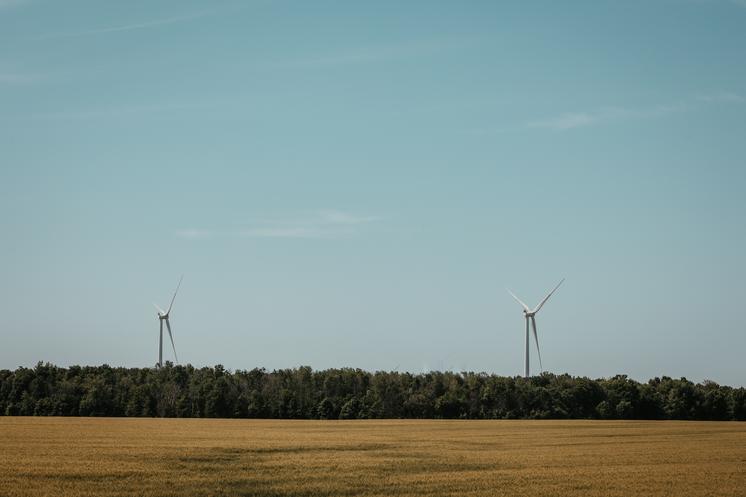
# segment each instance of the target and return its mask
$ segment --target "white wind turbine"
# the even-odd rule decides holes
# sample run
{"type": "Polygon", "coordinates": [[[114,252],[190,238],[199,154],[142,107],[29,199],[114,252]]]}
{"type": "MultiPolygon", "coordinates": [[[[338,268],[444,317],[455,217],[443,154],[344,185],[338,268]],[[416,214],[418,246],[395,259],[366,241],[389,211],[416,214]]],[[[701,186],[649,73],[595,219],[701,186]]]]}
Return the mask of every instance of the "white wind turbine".
{"type": "Polygon", "coordinates": [[[526,321],[525,359],[525,377],[528,378],[530,374],[529,365],[529,321],[530,319],[533,330],[533,334],[535,339],[541,369],[543,370],[543,367],[541,363],[541,358],[536,327],[535,316],[552,294],[557,290],[564,280],[564,277],[551,292],[532,310],[508,289],[508,293],[523,307],[523,311],[526,321]]]}
{"type": "Polygon", "coordinates": [[[159,356],[157,366],[162,368],[163,336],[163,324],[165,320],[167,329],[172,345],[176,361],[178,364],[178,358],[176,352],[173,338],[169,320],[169,316],[176,296],[180,287],[181,282],[183,278],[183,274],[180,279],[167,311],[163,311],[157,304],[153,304],[158,311],[158,315],[160,326],[159,351],[159,356]]]}

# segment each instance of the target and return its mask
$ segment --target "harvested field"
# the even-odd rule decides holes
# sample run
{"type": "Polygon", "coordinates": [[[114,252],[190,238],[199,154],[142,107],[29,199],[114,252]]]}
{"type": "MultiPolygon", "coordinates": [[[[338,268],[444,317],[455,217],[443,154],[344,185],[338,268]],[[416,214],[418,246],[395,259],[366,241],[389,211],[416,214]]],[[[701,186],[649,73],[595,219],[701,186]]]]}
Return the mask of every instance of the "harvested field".
{"type": "Polygon", "coordinates": [[[31,418],[4,417],[0,419],[0,494],[4,497],[29,496],[193,496],[201,495],[280,496],[344,495],[387,496],[443,495],[462,496],[522,495],[529,496],[744,496],[746,491],[746,423],[725,422],[483,421],[293,421],[170,419],[31,418]]]}

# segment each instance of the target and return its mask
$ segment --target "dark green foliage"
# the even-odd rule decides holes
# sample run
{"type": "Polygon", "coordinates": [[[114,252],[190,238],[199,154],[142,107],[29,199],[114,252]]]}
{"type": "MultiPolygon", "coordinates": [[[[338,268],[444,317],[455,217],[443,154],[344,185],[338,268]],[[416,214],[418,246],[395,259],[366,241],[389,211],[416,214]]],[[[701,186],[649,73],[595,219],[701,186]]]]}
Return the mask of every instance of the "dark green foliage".
{"type": "Polygon", "coordinates": [[[746,389],[718,385],[712,381],[696,384],[686,379],[656,378],[642,384],[622,375],[598,380],[545,373],[532,378],[502,377],[480,373],[435,372],[420,374],[389,372],[370,372],[349,368],[314,371],[309,367],[268,371],[261,369],[229,371],[222,366],[199,368],[168,363],[160,369],[114,368],[109,366],[61,368],[40,362],[34,369],[0,370],[0,415],[55,416],[117,416],[321,419],[441,418],[446,419],[635,419],[724,420],[746,420],[746,389]]]}
{"type": "Polygon", "coordinates": [[[746,388],[740,388],[732,390],[732,408],[731,419],[742,421],[746,420],[746,388]]]}
{"type": "Polygon", "coordinates": [[[334,405],[329,398],[325,397],[318,405],[316,410],[318,419],[334,419],[338,417],[335,414],[335,409],[334,405]]]}
{"type": "Polygon", "coordinates": [[[361,403],[356,397],[352,397],[352,398],[343,404],[339,415],[339,419],[357,419],[359,415],[361,408],[361,403]]]}

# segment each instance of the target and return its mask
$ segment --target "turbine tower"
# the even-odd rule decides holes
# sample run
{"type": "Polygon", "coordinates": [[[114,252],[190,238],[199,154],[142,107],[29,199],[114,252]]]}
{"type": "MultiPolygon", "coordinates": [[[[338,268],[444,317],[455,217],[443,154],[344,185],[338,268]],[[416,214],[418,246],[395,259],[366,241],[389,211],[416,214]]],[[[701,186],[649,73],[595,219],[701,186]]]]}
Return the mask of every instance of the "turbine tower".
{"type": "Polygon", "coordinates": [[[157,304],[153,304],[158,311],[158,317],[160,325],[159,351],[157,367],[162,367],[163,363],[162,361],[163,347],[163,328],[164,320],[171,342],[177,364],[178,362],[178,358],[176,352],[173,338],[169,320],[170,313],[176,296],[180,287],[181,282],[183,278],[183,274],[179,281],[167,311],[163,311],[157,304]]]}
{"type": "Polygon", "coordinates": [[[540,367],[543,371],[543,367],[541,363],[541,358],[536,327],[535,316],[553,293],[557,290],[564,280],[564,277],[551,292],[532,310],[514,294],[508,289],[508,293],[523,307],[523,311],[526,321],[525,352],[525,378],[530,377],[529,358],[529,321],[530,319],[533,330],[533,335],[535,339],[540,365],[540,367]]]}

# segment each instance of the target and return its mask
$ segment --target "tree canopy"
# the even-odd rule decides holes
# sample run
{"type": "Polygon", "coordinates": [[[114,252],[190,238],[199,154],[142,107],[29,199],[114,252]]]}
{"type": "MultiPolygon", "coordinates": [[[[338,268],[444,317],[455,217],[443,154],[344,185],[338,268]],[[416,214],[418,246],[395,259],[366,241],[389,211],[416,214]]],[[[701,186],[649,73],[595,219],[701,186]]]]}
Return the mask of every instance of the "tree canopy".
{"type": "Polygon", "coordinates": [[[64,368],[41,362],[34,368],[19,368],[14,371],[0,369],[0,415],[61,416],[208,417],[233,418],[320,419],[432,418],[453,419],[664,419],[687,420],[746,420],[746,389],[719,385],[710,381],[696,384],[686,379],[655,378],[641,384],[623,375],[600,379],[545,373],[528,379],[469,372],[432,372],[418,374],[380,371],[374,372],[348,368],[315,371],[306,366],[270,371],[259,369],[229,371],[220,365],[199,368],[168,363],[162,368],[113,368],[107,365],[64,368]]]}

